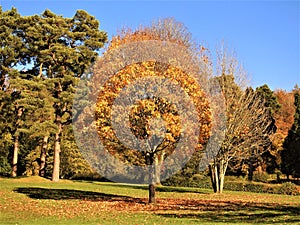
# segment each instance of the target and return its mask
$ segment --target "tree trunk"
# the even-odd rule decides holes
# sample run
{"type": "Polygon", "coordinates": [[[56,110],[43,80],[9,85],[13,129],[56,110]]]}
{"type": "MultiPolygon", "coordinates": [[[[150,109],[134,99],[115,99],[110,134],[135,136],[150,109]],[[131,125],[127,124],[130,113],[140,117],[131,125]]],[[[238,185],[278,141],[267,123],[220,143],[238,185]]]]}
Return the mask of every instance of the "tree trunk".
{"type": "Polygon", "coordinates": [[[156,191],[155,184],[155,162],[156,158],[153,153],[149,153],[146,160],[147,161],[147,165],[149,165],[149,203],[152,204],[156,204],[155,191],[156,191]]]}
{"type": "Polygon", "coordinates": [[[162,162],[163,162],[164,155],[163,152],[160,156],[156,157],[154,161],[155,161],[155,184],[157,185],[161,185],[160,175],[161,171],[162,162]]]}
{"type": "Polygon", "coordinates": [[[215,162],[210,165],[211,180],[214,192],[215,193],[219,193],[219,187],[220,189],[219,180],[219,175],[218,164],[215,162]]]}
{"type": "Polygon", "coordinates": [[[224,184],[225,174],[227,169],[228,163],[227,161],[223,160],[220,161],[219,170],[219,193],[222,193],[223,192],[224,184]]]}
{"type": "MultiPolygon", "coordinates": [[[[11,175],[12,177],[16,177],[17,175],[18,154],[19,150],[19,134],[17,129],[15,133],[14,146],[13,155],[12,164],[12,168],[11,175]]],[[[18,130],[21,119],[20,119],[23,113],[23,108],[18,108],[17,119],[18,117],[16,124],[16,130],[17,128],[18,130]]]]}
{"type": "Polygon", "coordinates": [[[18,160],[19,144],[19,135],[17,135],[15,136],[14,145],[13,155],[12,164],[12,168],[11,177],[16,177],[17,175],[17,166],[18,160]]]}
{"type": "Polygon", "coordinates": [[[214,163],[213,163],[209,165],[210,176],[213,189],[214,193],[218,192],[217,191],[216,178],[217,180],[216,176],[214,163]]]}
{"type": "Polygon", "coordinates": [[[55,135],[54,146],[54,157],[53,166],[52,181],[57,182],[59,181],[60,167],[60,161],[61,143],[61,139],[62,127],[60,115],[59,117],[57,114],[56,118],[56,122],[58,126],[58,130],[55,135]]]}
{"type": "Polygon", "coordinates": [[[216,193],[222,193],[223,191],[225,177],[226,169],[227,171],[228,162],[224,160],[220,160],[219,162],[215,162],[210,164],[209,167],[211,179],[212,185],[215,194],[216,193]]]}
{"type": "Polygon", "coordinates": [[[149,184],[149,203],[152,204],[156,204],[155,192],[156,192],[155,184],[153,183],[151,184],[149,184]]]}
{"type": "Polygon", "coordinates": [[[42,178],[43,177],[45,176],[46,160],[47,149],[48,141],[49,136],[44,136],[43,141],[40,157],[40,167],[39,174],[42,178]]]}
{"type": "MultiPolygon", "coordinates": [[[[150,165],[149,174],[149,203],[156,204],[155,191],[156,193],[155,182],[155,166],[153,163],[150,165]]],[[[152,162],[154,161],[153,159],[152,162]]]]}
{"type": "Polygon", "coordinates": [[[254,169],[252,161],[250,160],[248,172],[248,180],[251,181],[253,180],[253,175],[254,169]]]}

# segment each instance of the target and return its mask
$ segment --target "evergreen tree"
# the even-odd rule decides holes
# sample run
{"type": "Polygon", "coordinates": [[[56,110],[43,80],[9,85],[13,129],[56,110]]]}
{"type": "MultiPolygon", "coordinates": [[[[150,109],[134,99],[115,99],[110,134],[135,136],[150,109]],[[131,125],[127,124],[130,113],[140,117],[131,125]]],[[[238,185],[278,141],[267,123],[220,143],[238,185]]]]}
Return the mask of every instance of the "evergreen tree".
{"type": "MultiPolygon", "coordinates": [[[[273,145],[267,146],[267,147],[258,162],[259,169],[260,171],[265,170],[271,173],[276,171],[274,170],[279,168],[278,160],[279,156],[278,152],[278,148],[276,148],[276,134],[275,134],[271,136],[272,144],[273,145]]],[[[277,98],[273,91],[269,88],[267,84],[264,84],[264,85],[257,88],[256,91],[258,94],[262,95],[265,101],[265,106],[268,107],[271,113],[272,121],[272,128],[276,133],[277,128],[275,124],[275,116],[279,111],[281,107],[280,103],[279,103],[277,98]]]]}
{"type": "Polygon", "coordinates": [[[261,86],[257,88],[256,87],[256,92],[260,94],[264,97],[265,101],[265,106],[270,108],[272,113],[273,116],[274,114],[274,113],[278,112],[278,111],[280,108],[281,107],[278,101],[276,96],[275,96],[273,91],[269,88],[267,84],[265,84],[261,86]]]}
{"type": "MultiPolygon", "coordinates": [[[[0,111],[2,116],[0,119],[0,132],[1,136],[0,145],[1,158],[7,174],[8,164],[9,152],[13,147],[12,162],[13,165],[12,170],[12,176],[16,176],[17,172],[17,168],[19,143],[19,138],[21,130],[24,126],[23,119],[23,112],[28,104],[25,99],[31,93],[25,92],[20,93],[20,88],[14,87],[14,81],[20,78],[21,74],[19,70],[16,69],[16,66],[28,63],[28,57],[25,45],[20,35],[19,22],[21,17],[15,8],[4,12],[0,6],[0,85],[0,111]]],[[[26,90],[31,84],[27,82],[21,88],[26,90]]]]}
{"type": "Polygon", "coordinates": [[[40,17],[36,15],[24,18],[25,39],[34,60],[34,64],[31,71],[39,77],[44,77],[47,83],[49,93],[53,98],[54,119],[53,122],[57,128],[54,139],[53,171],[52,178],[53,181],[58,181],[60,173],[60,162],[61,140],[63,127],[71,123],[73,96],[77,82],[87,69],[96,59],[97,55],[96,51],[100,49],[106,41],[107,37],[106,33],[99,30],[99,22],[92,16],[82,10],[78,10],[73,18],[64,18],[55,14],[47,9],[40,17]]]}
{"type": "Polygon", "coordinates": [[[281,170],[285,175],[286,173],[288,180],[290,175],[294,176],[295,177],[300,177],[300,90],[298,89],[299,90],[294,90],[294,99],[295,99],[294,103],[296,111],[295,110],[294,118],[294,122],[283,144],[283,149],[284,149],[281,153],[282,162],[281,166],[281,170]]]}
{"type": "Polygon", "coordinates": [[[43,14],[23,17],[19,15],[15,8],[4,12],[0,9],[0,100],[0,109],[2,117],[0,117],[0,159],[1,163],[0,172],[6,173],[9,168],[8,158],[13,157],[13,176],[17,175],[17,156],[22,148],[22,156],[26,157],[28,162],[34,162],[30,158],[37,155],[36,149],[40,149],[40,160],[39,165],[40,175],[45,175],[46,154],[49,147],[49,140],[53,140],[54,156],[53,181],[59,180],[59,164],[61,139],[63,127],[71,123],[73,94],[77,83],[86,70],[96,59],[98,50],[103,46],[107,39],[106,33],[99,30],[99,22],[92,16],[82,10],[78,10],[73,18],[64,18],[46,10],[43,14]]]}

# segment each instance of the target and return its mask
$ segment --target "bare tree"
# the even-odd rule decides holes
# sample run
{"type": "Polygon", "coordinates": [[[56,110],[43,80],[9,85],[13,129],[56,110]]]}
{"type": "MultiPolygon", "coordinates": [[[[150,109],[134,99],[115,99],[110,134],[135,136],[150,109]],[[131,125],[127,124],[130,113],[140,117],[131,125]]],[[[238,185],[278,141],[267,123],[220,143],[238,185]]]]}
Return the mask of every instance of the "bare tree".
{"type": "MultiPolygon", "coordinates": [[[[225,174],[230,161],[235,158],[247,158],[259,155],[266,147],[270,145],[270,141],[269,136],[272,132],[273,122],[269,109],[265,106],[263,97],[250,88],[245,88],[246,74],[242,68],[238,64],[236,58],[229,54],[228,53],[227,49],[222,49],[222,51],[218,53],[218,72],[221,73],[216,79],[220,86],[224,97],[226,114],[226,127],[224,130],[224,140],[215,140],[222,142],[218,151],[211,157],[209,166],[214,192],[222,193],[224,185],[225,174]],[[234,81],[237,80],[238,84],[234,81]]],[[[220,108],[219,110],[225,110],[220,108]]]]}

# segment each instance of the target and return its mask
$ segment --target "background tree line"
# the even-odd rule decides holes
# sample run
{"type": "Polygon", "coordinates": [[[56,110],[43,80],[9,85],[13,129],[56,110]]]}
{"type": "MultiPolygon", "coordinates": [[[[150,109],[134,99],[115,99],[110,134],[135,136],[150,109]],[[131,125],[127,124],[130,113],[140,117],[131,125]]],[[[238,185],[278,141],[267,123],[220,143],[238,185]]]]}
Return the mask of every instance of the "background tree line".
{"type": "MultiPolygon", "coordinates": [[[[82,10],[78,10],[72,18],[65,18],[47,10],[40,15],[22,16],[14,9],[3,11],[0,7],[0,89],[0,109],[1,113],[0,122],[0,175],[10,175],[14,177],[20,175],[37,175],[51,177],[53,181],[57,181],[61,178],[70,178],[80,175],[95,173],[82,156],[75,142],[71,124],[72,120],[72,106],[75,87],[79,80],[87,75],[87,69],[96,61],[99,51],[107,41],[107,36],[106,32],[99,30],[99,22],[92,16],[82,10]]],[[[283,173],[289,176],[300,177],[300,91],[297,85],[290,93],[280,89],[273,91],[266,85],[253,89],[239,82],[244,76],[239,63],[225,50],[219,52],[217,65],[210,64],[209,54],[200,56],[206,66],[206,71],[212,71],[217,68],[217,77],[213,78],[214,82],[218,82],[225,98],[227,119],[226,123],[225,138],[217,155],[212,158],[208,156],[210,168],[209,172],[215,192],[221,192],[223,186],[225,173],[236,175],[247,175],[251,181],[254,172],[283,173]]],[[[127,43],[137,38],[150,40],[157,37],[162,38],[164,29],[175,33],[166,39],[181,44],[189,48],[194,47],[188,33],[182,33],[176,36],[176,32],[186,32],[182,30],[174,30],[176,23],[170,22],[156,26],[156,36],[151,33],[153,29],[142,29],[117,36],[112,41],[108,49],[112,49],[123,43],[127,43]]],[[[195,154],[186,166],[175,176],[190,177],[199,172],[199,155],[195,154]]]]}

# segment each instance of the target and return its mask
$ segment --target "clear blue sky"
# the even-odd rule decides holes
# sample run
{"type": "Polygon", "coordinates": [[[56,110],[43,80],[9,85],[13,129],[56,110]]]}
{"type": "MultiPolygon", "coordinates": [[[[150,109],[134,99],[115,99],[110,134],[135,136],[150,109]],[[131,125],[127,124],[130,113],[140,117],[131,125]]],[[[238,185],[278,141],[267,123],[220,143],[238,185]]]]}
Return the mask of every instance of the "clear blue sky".
{"type": "Polygon", "coordinates": [[[181,1],[106,1],[88,0],[84,1],[54,0],[21,0],[17,1],[13,0],[0,0],[3,10],[9,9],[14,5],[22,15],[40,14],[47,8],[56,13],[68,17],[72,17],[75,13],[77,9],[83,9],[96,17],[101,22],[101,29],[107,31],[110,37],[124,26],[135,27],[141,24],[147,24],[158,18],[173,17],[178,21],[184,23],[192,34],[195,39],[208,45],[211,50],[215,50],[216,45],[223,40],[236,52],[238,59],[242,62],[252,78],[252,86],[256,87],[267,83],[272,90],[280,88],[287,90],[291,90],[297,82],[300,86],[300,38],[299,34],[300,30],[300,5],[299,1],[181,1]]]}

